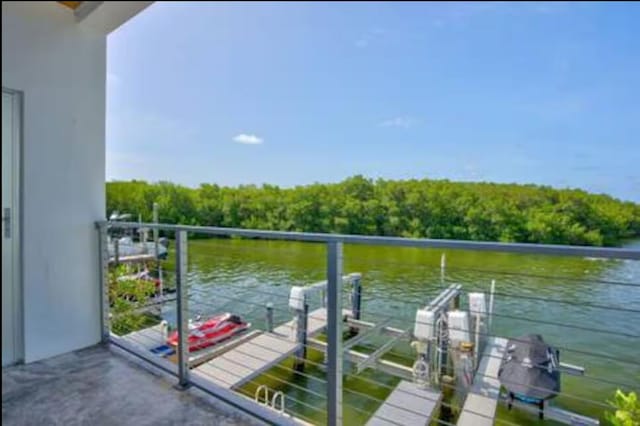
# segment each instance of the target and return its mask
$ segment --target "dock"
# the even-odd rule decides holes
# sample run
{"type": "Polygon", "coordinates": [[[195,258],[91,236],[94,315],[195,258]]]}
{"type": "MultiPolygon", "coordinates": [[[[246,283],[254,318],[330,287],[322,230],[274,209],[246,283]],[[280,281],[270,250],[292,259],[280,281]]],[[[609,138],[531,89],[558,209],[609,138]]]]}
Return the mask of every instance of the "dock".
{"type": "MultiPolygon", "coordinates": [[[[261,334],[261,332],[254,330],[237,335],[230,339],[222,342],[218,344],[189,354],[189,366],[193,368],[206,362],[219,355],[232,349],[261,334]]],[[[148,328],[121,336],[121,338],[138,347],[145,351],[150,351],[166,344],[161,325],[160,324],[148,328]]],[[[177,358],[175,354],[165,357],[171,361],[177,364],[177,358]]]]}
{"type": "MultiPolygon", "coordinates": [[[[352,285],[351,309],[342,309],[342,332],[350,331],[340,347],[344,363],[342,374],[358,375],[369,369],[395,377],[398,383],[378,406],[367,422],[366,426],[429,425],[434,421],[434,414],[441,405],[447,405],[451,399],[443,391],[446,373],[444,368],[450,361],[456,364],[459,360],[450,357],[443,347],[442,340],[449,341],[454,349],[475,337],[478,361],[473,373],[467,369],[464,374],[465,391],[461,389],[464,400],[456,425],[461,426],[492,426],[495,422],[498,403],[566,424],[599,425],[598,420],[545,404],[540,407],[506,399],[500,394],[501,384],[498,376],[509,339],[495,336],[479,342],[480,330],[489,329],[493,308],[493,284],[488,306],[483,293],[468,293],[470,311],[460,310],[461,284],[451,284],[423,308],[417,309],[414,327],[398,328],[391,326],[391,318],[381,318],[376,323],[361,319],[361,297],[360,274],[350,274],[342,278],[352,285]],[[393,347],[400,341],[408,342],[416,352],[416,361],[412,366],[394,361],[390,354],[393,347]],[[367,347],[362,343],[376,337],[376,347],[367,347]],[[438,321],[446,316],[449,321],[438,321]],[[469,384],[470,372],[474,377],[469,384]],[[475,335],[468,332],[475,329],[475,335]]],[[[240,387],[252,381],[258,385],[253,399],[246,395],[240,396],[278,413],[282,418],[297,424],[307,424],[284,406],[287,397],[282,390],[268,388],[266,383],[256,383],[254,379],[289,359],[293,359],[292,372],[304,370],[309,347],[325,354],[325,363],[315,363],[323,370],[331,348],[326,341],[314,337],[327,330],[326,281],[307,286],[292,286],[287,306],[294,317],[284,324],[274,325],[274,308],[271,302],[265,304],[266,312],[265,330],[246,330],[204,349],[188,353],[187,362],[179,365],[180,376],[229,395],[236,395],[240,387]],[[321,297],[323,307],[310,311],[309,298],[314,295],[321,297]]],[[[132,346],[145,352],[147,357],[159,357],[167,370],[179,363],[175,348],[166,345],[167,333],[166,322],[119,337],[121,347],[132,346]]],[[[559,363],[558,369],[567,374],[584,375],[584,367],[559,363]]],[[[173,299],[175,295],[162,295],[143,309],[151,308],[173,299]]],[[[335,374],[336,370],[324,368],[328,375],[335,374]]]]}
{"type": "MultiPolygon", "coordinates": [[[[292,355],[300,348],[301,344],[295,341],[295,336],[293,332],[295,319],[276,328],[271,332],[264,332],[229,351],[216,357],[192,370],[192,373],[199,374],[203,377],[222,387],[230,389],[238,387],[264,372],[270,369],[292,355]]],[[[325,330],[326,324],[326,308],[320,308],[309,313],[307,333],[310,338],[325,330]]],[[[345,309],[343,313],[345,317],[351,313],[345,309]]]]}
{"type": "MultiPolygon", "coordinates": [[[[295,319],[274,328],[273,332],[251,331],[235,336],[220,344],[189,354],[189,364],[193,373],[198,374],[220,386],[230,389],[240,386],[273,367],[295,353],[302,345],[296,342],[295,329],[295,319]]],[[[123,339],[146,351],[150,351],[165,344],[162,325],[157,325],[124,335],[123,339]]],[[[311,338],[324,331],[327,323],[325,307],[309,312],[307,327],[307,337],[311,338]]],[[[342,310],[345,318],[350,315],[350,310],[342,310]]],[[[166,358],[174,361],[175,354],[166,358]]]]}
{"type": "Polygon", "coordinates": [[[428,425],[436,408],[439,404],[443,394],[438,390],[420,387],[415,383],[402,380],[369,420],[365,426],[395,426],[399,424],[412,425],[428,425]]]}
{"type": "Polygon", "coordinates": [[[121,338],[147,351],[149,351],[165,343],[161,325],[158,324],[153,326],[121,336],[121,338]]]}
{"type": "Polygon", "coordinates": [[[466,399],[457,423],[458,426],[493,426],[495,419],[495,414],[500,395],[500,388],[501,386],[498,374],[506,348],[508,340],[504,338],[492,337],[487,342],[484,353],[480,360],[477,371],[474,377],[472,385],[466,399]]]}

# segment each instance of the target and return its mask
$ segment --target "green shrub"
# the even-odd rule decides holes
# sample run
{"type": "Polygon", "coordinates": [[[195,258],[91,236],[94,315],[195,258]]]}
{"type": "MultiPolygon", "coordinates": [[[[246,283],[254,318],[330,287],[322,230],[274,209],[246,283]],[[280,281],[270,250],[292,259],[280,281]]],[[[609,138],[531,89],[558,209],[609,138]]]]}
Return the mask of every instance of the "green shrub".
{"type": "Polygon", "coordinates": [[[144,328],[156,322],[153,317],[147,314],[139,312],[139,308],[141,308],[155,292],[155,284],[149,281],[133,279],[120,279],[127,274],[125,266],[120,265],[109,272],[109,295],[111,318],[111,331],[116,334],[121,335],[144,328]]]}
{"type": "Polygon", "coordinates": [[[618,389],[615,394],[614,401],[607,401],[615,410],[614,414],[609,412],[605,413],[605,418],[615,426],[640,426],[640,402],[635,392],[630,392],[627,394],[618,389]]]}

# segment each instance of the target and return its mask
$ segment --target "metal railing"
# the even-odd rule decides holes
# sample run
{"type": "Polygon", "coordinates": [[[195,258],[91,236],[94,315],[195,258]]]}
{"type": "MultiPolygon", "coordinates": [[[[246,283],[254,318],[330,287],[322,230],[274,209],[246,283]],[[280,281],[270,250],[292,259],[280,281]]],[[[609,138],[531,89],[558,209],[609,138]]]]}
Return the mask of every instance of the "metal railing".
{"type": "MultiPolygon", "coordinates": [[[[369,301],[380,303],[376,298],[362,297],[367,292],[360,287],[350,295],[357,302],[351,305],[351,316],[358,309],[358,317],[345,320],[343,307],[345,294],[344,279],[344,245],[471,251],[634,261],[640,261],[640,250],[628,248],[610,248],[420,239],[369,236],[305,233],[125,222],[99,222],[97,226],[99,235],[102,296],[102,330],[103,340],[122,348],[176,376],[180,388],[195,386],[271,424],[317,423],[317,416],[310,418],[291,407],[302,407],[305,413],[319,412],[322,424],[339,425],[344,424],[343,411],[346,405],[361,418],[370,418],[377,410],[364,409],[353,401],[376,407],[386,404],[416,416],[421,414],[411,405],[399,405],[378,395],[399,390],[396,384],[360,373],[371,367],[412,379],[404,367],[415,365],[415,361],[407,351],[393,354],[394,362],[382,358],[398,341],[407,337],[414,338],[413,329],[419,322],[409,313],[388,314],[373,312],[378,324],[361,321],[360,312],[369,301]],[[306,320],[325,321],[326,342],[313,339],[296,340],[297,346],[324,352],[324,361],[305,359],[306,364],[325,373],[323,377],[296,369],[279,374],[266,370],[259,373],[274,385],[282,385],[300,394],[313,396],[308,400],[286,396],[287,413],[283,413],[285,397],[282,393],[282,411],[252,400],[252,392],[239,390],[240,386],[226,386],[223,377],[233,384],[232,370],[247,371],[253,365],[266,362],[262,354],[271,348],[261,346],[249,335],[227,343],[221,354],[234,349],[242,356],[237,359],[226,359],[227,370],[207,374],[194,374],[189,347],[189,318],[198,304],[206,307],[211,294],[189,285],[188,234],[212,237],[236,237],[266,241],[280,240],[322,244],[326,246],[326,261],[323,274],[326,281],[326,293],[322,297],[326,315],[322,317],[305,316],[306,320]],[[174,265],[176,330],[178,337],[175,363],[141,349],[132,338],[124,338],[113,333],[111,328],[113,296],[109,294],[110,265],[118,263],[118,259],[110,259],[107,244],[109,228],[129,229],[141,227],[153,230],[157,241],[159,231],[173,236],[175,242],[174,265]],[[344,378],[384,391],[376,394],[343,386],[344,378]],[[343,371],[345,361],[360,363],[355,373],[343,371]],[[361,334],[352,340],[343,342],[346,331],[361,334]],[[255,352],[241,350],[245,342],[254,342],[255,352]],[[381,336],[392,336],[386,340],[367,344],[369,335],[374,341],[381,336]],[[315,382],[325,386],[325,392],[318,391],[315,382]],[[321,406],[313,405],[309,400],[321,400],[321,406]],[[290,378],[295,376],[305,379],[297,382],[290,378]]],[[[516,283],[517,279],[562,280],[596,284],[636,292],[640,291],[640,277],[632,276],[630,280],[592,279],[542,273],[461,266],[446,266],[450,281],[456,281],[456,274],[470,273],[496,277],[500,281],[516,283]]],[[[491,297],[502,298],[508,303],[562,305],[569,309],[577,308],[615,311],[640,317],[640,306],[616,306],[588,302],[578,303],[570,299],[526,294],[522,291],[508,292],[499,290],[491,293],[491,297]]],[[[500,319],[559,327],[569,333],[601,333],[611,337],[626,339],[633,344],[640,342],[638,333],[620,324],[613,324],[614,328],[598,327],[493,312],[494,322],[500,319]]],[[[262,333],[270,336],[282,345],[291,344],[291,338],[278,335],[273,315],[284,317],[291,312],[270,303],[254,302],[240,294],[215,293],[216,300],[247,305],[254,311],[266,309],[267,325],[262,333]]],[[[615,348],[590,350],[566,346],[561,343],[553,346],[565,353],[594,358],[629,366],[640,372],[640,364],[637,360],[617,354],[615,348]]],[[[640,378],[622,382],[603,377],[584,375],[581,379],[627,389],[639,387],[640,378]]],[[[447,411],[466,410],[478,418],[487,417],[480,412],[458,407],[446,398],[423,396],[423,403],[432,402],[447,411]]],[[[590,404],[604,410],[607,406],[604,400],[594,400],[566,392],[559,392],[571,405],[590,404]]],[[[442,281],[433,293],[445,288],[445,266],[443,262],[424,275],[435,281],[442,281]]],[[[284,294],[275,294],[256,285],[243,289],[246,295],[260,295],[281,298],[284,294]]],[[[482,331],[477,330],[475,335],[484,340],[500,337],[492,326],[482,331]]],[[[443,393],[456,388],[455,384],[440,379],[438,386],[443,393]]],[[[451,366],[443,365],[441,377],[455,376],[451,366]]],[[[404,424],[400,419],[381,416],[389,424],[404,424]]],[[[400,260],[397,266],[417,269],[425,265],[408,265],[400,260]]],[[[451,419],[443,420],[442,416],[434,421],[440,424],[455,424],[451,419]]],[[[491,418],[492,422],[505,424],[517,424],[512,421],[491,418]]],[[[278,361],[270,364],[273,369],[288,369],[278,361]]],[[[252,377],[241,383],[263,386],[252,377]]],[[[401,299],[390,295],[385,301],[392,303],[401,299]]],[[[580,369],[565,365],[565,370],[576,372],[580,369]]],[[[393,261],[385,260],[382,266],[394,265],[393,261]]],[[[424,305],[426,293],[417,305],[424,305]]],[[[359,263],[366,263],[366,258],[356,259],[359,263]]],[[[481,313],[467,310],[471,316],[481,313]]],[[[483,372],[475,371],[476,377],[481,377],[483,372]]],[[[464,331],[449,327],[448,331],[464,331]]]]}

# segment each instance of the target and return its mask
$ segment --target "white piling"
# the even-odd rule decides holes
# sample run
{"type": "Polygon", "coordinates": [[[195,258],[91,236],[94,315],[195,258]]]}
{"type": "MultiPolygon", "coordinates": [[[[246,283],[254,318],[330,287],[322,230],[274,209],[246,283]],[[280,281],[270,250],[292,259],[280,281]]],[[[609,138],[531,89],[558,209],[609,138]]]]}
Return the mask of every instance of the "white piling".
{"type": "Polygon", "coordinates": [[[488,326],[489,330],[488,331],[490,332],[492,328],[492,318],[494,302],[495,282],[495,280],[492,280],[491,283],[490,296],[489,305],[488,326]]]}

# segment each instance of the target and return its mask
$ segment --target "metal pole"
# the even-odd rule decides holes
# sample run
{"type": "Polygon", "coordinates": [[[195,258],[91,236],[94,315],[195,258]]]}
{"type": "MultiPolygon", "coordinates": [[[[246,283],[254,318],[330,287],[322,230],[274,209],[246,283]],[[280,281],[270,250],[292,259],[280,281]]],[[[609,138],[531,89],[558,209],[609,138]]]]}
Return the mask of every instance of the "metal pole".
{"type": "Polygon", "coordinates": [[[179,379],[178,388],[185,389],[189,384],[189,377],[188,358],[189,354],[188,341],[188,312],[187,305],[188,297],[186,277],[187,269],[187,231],[176,231],[176,272],[177,306],[178,344],[178,359],[179,379]]]}
{"type": "Polygon", "coordinates": [[[327,327],[328,342],[327,349],[327,405],[327,425],[332,426],[342,426],[342,375],[343,361],[342,338],[342,280],[343,258],[343,242],[327,242],[327,288],[328,294],[327,327]]]}
{"type": "Polygon", "coordinates": [[[109,258],[108,243],[107,226],[103,224],[98,226],[99,259],[100,275],[99,284],[100,282],[101,308],[101,341],[105,343],[109,342],[110,332],[110,325],[109,314],[110,310],[109,293],[109,258]]]}
{"type": "Polygon", "coordinates": [[[273,332],[274,325],[273,320],[273,304],[270,302],[266,304],[266,328],[267,332],[273,332]]]}

